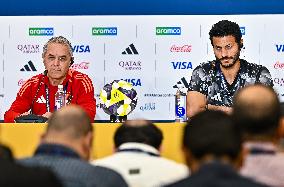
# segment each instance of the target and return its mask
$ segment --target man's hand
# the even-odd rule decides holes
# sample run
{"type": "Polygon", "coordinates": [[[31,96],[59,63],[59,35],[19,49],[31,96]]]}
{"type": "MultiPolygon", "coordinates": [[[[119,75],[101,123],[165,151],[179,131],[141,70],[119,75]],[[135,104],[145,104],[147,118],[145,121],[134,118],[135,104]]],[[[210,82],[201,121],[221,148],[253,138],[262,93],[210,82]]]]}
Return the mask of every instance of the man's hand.
{"type": "Polygon", "coordinates": [[[47,112],[41,116],[48,118],[50,117],[52,113],[51,112],[47,112]]]}
{"type": "Polygon", "coordinates": [[[30,114],[29,110],[28,112],[25,112],[19,115],[19,116],[23,116],[28,115],[30,114]]]}
{"type": "Polygon", "coordinates": [[[230,115],[232,112],[232,107],[223,106],[219,106],[213,105],[208,104],[208,110],[217,110],[222,111],[230,115]]]}
{"type": "Polygon", "coordinates": [[[189,117],[189,118],[195,115],[200,112],[204,111],[206,106],[206,96],[203,94],[199,92],[195,91],[189,91],[187,95],[187,117],[189,117]]]}

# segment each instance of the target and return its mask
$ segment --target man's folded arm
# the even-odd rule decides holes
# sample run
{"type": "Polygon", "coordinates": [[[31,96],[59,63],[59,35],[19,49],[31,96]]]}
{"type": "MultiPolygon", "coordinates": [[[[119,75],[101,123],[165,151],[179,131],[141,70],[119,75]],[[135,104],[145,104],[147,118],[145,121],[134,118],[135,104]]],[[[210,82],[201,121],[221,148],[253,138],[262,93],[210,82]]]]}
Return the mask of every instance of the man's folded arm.
{"type": "Polygon", "coordinates": [[[4,122],[7,123],[13,123],[15,118],[26,112],[30,110],[30,105],[28,101],[29,100],[24,99],[20,96],[17,96],[16,100],[13,102],[9,110],[5,112],[4,117],[4,122]]]}
{"type": "Polygon", "coordinates": [[[203,94],[197,91],[188,91],[187,96],[187,115],[189,118],[200,112],[205,110],[206,108],[206,96],[203,94]]]}

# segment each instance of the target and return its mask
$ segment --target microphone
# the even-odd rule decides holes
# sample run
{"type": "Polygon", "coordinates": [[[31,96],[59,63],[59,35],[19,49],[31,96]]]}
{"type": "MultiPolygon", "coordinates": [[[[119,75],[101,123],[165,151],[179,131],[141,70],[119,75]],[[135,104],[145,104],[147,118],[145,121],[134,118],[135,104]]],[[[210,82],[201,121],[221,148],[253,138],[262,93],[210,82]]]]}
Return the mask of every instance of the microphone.
{"type": "Polygon", "coordinates": [[[31,114],[33,114],[33,106],[36,98],[38,94],[40,89],[43,82],[43,80],[45,77],[46,75],[47,77],[48,70],[45,70],[43,73],[43,75],[39,83],[39,85],[37,89],[36,93],[31,103],[31,114]]]}
{"type": "Polygon", "coordinates": [[[46,76],[47,76],[48,70],[44,70],[43,75],[46,76]]]}

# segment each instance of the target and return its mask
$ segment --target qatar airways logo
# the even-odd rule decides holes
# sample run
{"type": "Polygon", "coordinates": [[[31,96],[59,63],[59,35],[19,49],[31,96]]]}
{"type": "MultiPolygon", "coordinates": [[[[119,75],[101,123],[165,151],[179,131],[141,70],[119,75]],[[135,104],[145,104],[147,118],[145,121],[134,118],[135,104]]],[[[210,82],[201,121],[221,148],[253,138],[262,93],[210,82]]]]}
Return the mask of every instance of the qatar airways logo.
{"type": "Polygon", "coordinates": [[[17,44],[17,49],[22,52],[27,54],[28,53],[38,53],[40,52],[39,45],[35,44],[19,44],[18,46],[17,44]]]}
{"type": "Polygon", "coordinates": [[[192,48],[192,46],[190,45],[181,45],[183,46],[172,45],[170,49],[170,52],[191,52],[192,48]]]}
{"type": "Polygon", "coordinates": [[[91,63],[87,62],[83,62],[79,63],[76,63],[71,65],[71,68],[75,70],[82,69],[89,69],[89,64],[91,63]]]}
{"type": "Polygon", "coordinates": [[[121,61],[119,62],[119,66],[123,68],[125,70],[141,70],[142,68],[142,62],[140,61],[134,61],[130,60],[128,61],[121,61]]]}
{"type": "Polygon", "coordinates": [[[284,63],[282,63],[278,61],[274,64],[274,68],[277,69],[284,69],[284,63]]]}
{"type": "Polygon", "coordinates": [[[25,84],[26,80],[22,79],[21,78],[18,82],[18,86],[21,86],[25,84]]]}
{"type": "Polygon", "coordinates": [[[284,85],[284,78],[282,77],[275,77],[273,81],[275,86],[279,86],[283,87],[284,85]]]}
{"type": "Polygon", "coordinates": [[[148,102],[150,103],[145,103],[145,104],[140,106],[140,110],[143,111],[155,111],[156,109],[156,103],[152,102],[148,102]]]}

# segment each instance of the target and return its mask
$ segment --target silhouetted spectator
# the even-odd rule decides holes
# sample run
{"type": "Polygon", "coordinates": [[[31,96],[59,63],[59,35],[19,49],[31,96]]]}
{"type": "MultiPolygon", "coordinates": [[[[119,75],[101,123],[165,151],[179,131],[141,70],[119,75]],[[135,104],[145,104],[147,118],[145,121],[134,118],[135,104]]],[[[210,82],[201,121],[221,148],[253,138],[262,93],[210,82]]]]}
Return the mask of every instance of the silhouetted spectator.
{"type": "Polygon", "coordinates": [[[113,155],[94,161],[94,164],[111,168],[120,173],[126,180],[129,185],[135,187],[141,186],[146,187],[161,186],[161,185],[176,181],[187,176],[188,174],[188,169],[183,165],[168,159],[161,157],[159,151],[163,137],[161,130],[149,121],[143,120],[133,120],[124,122],[116,131],[114,136],[114,140],[116,151],[113,155]]]}
{"type": "Polygon", "coordinates": [[[13,154],[10,148],[5,145],[1,145],[0,143],[0,159],[3,159],[13,162],[14,160],[13,154]]]}
{"type": "Polygon", "coordinates": [[[243,135],[245,142],[244,147],[247,154],[244,164],[241,170],[241,173],[246,176],[250,177],[257,181],[264,183],[270,186],[284,186],[284,154],[278,151],[278,144],[279,140],[277,135],[280,121],[280,105],[278,97],[274,90],[270,87],[258,84],[260,85],[249,86],[242,89],[235,95],[233,106],[233,112],[234,120],[239,127],[243,130],[243,135]]]}
{"type": "Polygon", "coordinates": [[[191,170],[192,176],[168,186],[187,187],[206,187],[210,186],[215,187],[259,187],[264,186],[255,182],[238,174],[237,170],[242,165],[242,150],[241,152],[242,145],[241,136],[239,131],[234,124],[230,116],[220,111],[204,111],[192,117],[190,122],[185,126],[183,142],[185,156],[188,165],[191,170]]]}
{"type": "Polygon", "coordinates": [[[33,157],[21,160],[21,163],[31,166],[43,166],[52,169],[58,176],[61,180],[64,186],[72,187],[76,186],[81,187],[85,186],[116,187],[122,187],[127,185],[121,176],[116,172],[106,168],[93,166],[87,162],[89,158],[92,145],[93,135],[93,128],[90,119],[84,110],[78,106],[69,105],[53,113],[48,121],[48,125],[45,134],[43,135],[42,142],[37,148],[33,157]]]}
{"type": "Polygon", "coordinates": [[[8,147],[4,145],[0,145],[0,186],[7,187],[21,187],[25,186],[32,187],[61,187],[61,183],[59,181],[53,173],[47,169],[35,167],[33,168],[21,166],[21,165],[14,162],[14,160],[12,152],[9,147],[8,147]]]}
{"type": "Polygon", "coordinates": [[[284,102],[280,103],[280,108],[281,112],[280,110],[281,115],[280,124],[278,133],[280,140],[279,144],[279,148],[281,152],[284,152],[284,103],[282,103],[284,102]]]}

